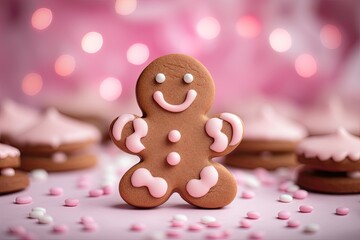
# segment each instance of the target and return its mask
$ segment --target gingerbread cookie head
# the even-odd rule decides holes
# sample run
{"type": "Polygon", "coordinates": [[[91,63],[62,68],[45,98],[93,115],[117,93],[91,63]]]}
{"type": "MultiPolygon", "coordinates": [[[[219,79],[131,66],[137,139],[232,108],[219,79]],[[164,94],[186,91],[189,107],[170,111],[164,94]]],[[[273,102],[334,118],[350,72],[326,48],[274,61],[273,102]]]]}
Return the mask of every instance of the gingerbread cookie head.
{"type": "Polygon", "coordinates": [[[234,178],[230,172],[220,164],[212,161],[212,157],[222,156],[232,151],[240,142],[242,138],[242,123],[238,117],[229,113],[223,113],[211,118],[207,115],[214,97],[214,84],[210,74],[203,65],[191,57],[179,54],[172,54],[155,59],[142,73],[139,78],[136,89],[138,103],[143,113],[142,117],[129,114],[122,114],[112,122],[110,129],[110,135],[115,144],[123,151],[140,156],[140,162],[127,171],[122,178],[119,185],[119,192],[123,199],[132,206],[147,208],[161,205],[176,191],[184,200],[198,207],[207,208],[218,208],[223,207],[230,203],[236,195],[237,187],[234,178]]]}
{"type": "Polygon", "coordinates": [[[149,114],[169,114],[185,112],[191,114],[208,112],[213,102],[214,90],[214,84],[211,75],[203,65],[198,61],[188,56],[180,54],[170,54],[159,58],[154,61],[143,70],[138,80],[136,88],[136,95],[139,106],[144,113],[149,114]]]}

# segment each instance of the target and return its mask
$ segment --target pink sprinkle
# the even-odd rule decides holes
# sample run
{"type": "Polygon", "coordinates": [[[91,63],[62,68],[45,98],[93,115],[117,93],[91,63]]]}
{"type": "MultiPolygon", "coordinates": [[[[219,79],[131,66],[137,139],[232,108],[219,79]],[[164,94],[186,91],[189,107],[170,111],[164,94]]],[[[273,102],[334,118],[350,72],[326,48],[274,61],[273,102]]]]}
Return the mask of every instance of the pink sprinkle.
{"type": "Polygon", "coordinates": [[[68,232],[68,226],[63,224],[61,225],[55,225],[52,230],[54,233],[63,234],[67,232],[68,232]]]}
{"type": "Polygon", "coordinates": [[[50,195],[57,196],[62,195],[63,193],[63,188],[59,187],[51,187],[49,191],[50,195]]]}
{"type": "Polygon", "coordinates": [[[183,227],[184,225],[184,221],[178,220],[172,220],[171,223],[171,227],[183,227]]]}
{"type": "Polygon", "coordinates": [[[259,212],[251,211],[249,212],[247,212],[247,218],[250,219],[254,219],[255,220],[260,218],[260,213],[259,212]]]}
{"type": "Polygon", "coordinates": [[[18,204],[28,204],[32,203],[32,197],[30,196],[18,196],[17,198],[16,196],[15,203],[18,204]]]}
{"type": "Polygon", "coordinates": [[[278,190],[283,192],[291,185],[293,185],[293,182],[289,181],[286,181],[280,184],[278,189],[280,189],[278,190]]]}
{"type": "Polygon", "coordinates": [[[90,181],[86,179],[80,179],[77,183],[77,187],[80,188],[86,188],[90,186],[90,181]]]}
{"type": "Polygon", "coordinates": [[[34,240],[38,239],[36,235],[32,233],[26,233],[20,237],[22,238],[20,239],[25,240],[34,240]]]}
{"type": "Polygon", "coordinates": [[[98,229],[98,224],[94,222],[89,222],[84,224],[84,228],[82,228],[86,231],[94,231],[98,229]]]}
{"type": "Polygon", "coordinates": [[[293,197],[296,199],[304,199],[308,196],[308,192],[305,190],[298,190],[293,193],[293,197]]]}
{"type": "Polygon", "coordinates": [[[240,227],[243,228],[250,228],[251,226],[250,221],[246,220],[247,219],[242,219],[240,222],[240,227]]]}
{"type": "Polygon", "coordinates": [[[336,209],[336,214],[339,215],[343,216],[348,214],[350,211],[350,209],[345,207],[339,207],[337,208],[336,209]]]}
{"type": "Polygon", "coordinates": [[[133,231],[138,231],[136,232],[142,231],[146,228],[145,224],[139,223],[135,223],[131,225],[130,229],[133,231]]]}
{"type": "Polygon", "coordinates": [[[79,200],[74,198],[69,198],[65,200],[65,206],[70,207],[75,207],[79,204],[79,200]]]}
{"type": "Polygon", "coordinates": [[[113,187],[109,185],[108,185],[106,186],[105,186],[102,188],[104,196],[105,195],[109,195],[113,193],[113,187]]]}
{"type": "Polygon", "coordinates": [[[243,190],[241,197],[245,199],[251,199],[255,197],[255,193],[254,192],[249,190],[245,190],[244,192],[243,190]]]}
{"type": "Polygon", "coordinates": [[[182,232],[181,232],[177,230],[171,229],[166,232],[167,237],[172,238],[178,238],[182,237],[182,232]]]}
{"type": "Polygon", "coordinates": [[[299,207],[299,211],[303,213],[311,213],[313,211],[313,207],[309,205],[302,205],[299,207]]]}
{"type": "Polygon", "coordinates": [[[189,231],[199,231],[203,229],[205,227],[201,224],[196,223],[194,224],[190,224],[188,228],[189,231]]]}
{"type": "Polygon", "coordinates": [[[295,220],[290,220],[287,222],[287,226],[291,228],[295,228],[299,227],[301,223],[299,222],[301,221],[295,220]]]}
{"type": "Polygon", "coordinates": [[[258,231],[257,232],[253,232],[249,235],[249,239],[254,240],[259,240],[264,239],[264,235],[266,235],[262,232],[258,231]]]}
{"type": "Polygon", "coordinates": [[[232,235],[232,231],[230,230],[224,230],[223,233],[223,238],[227,238],[231,236],[232,235]]]}
{"type": "Polygon", "coordinates": [[[81,224],[94,223],[95,222],[93,218],[94,217],[88,216],[83,216],[82,218],[81,216],[80,222],[81,224]]]}
{"type": "Polygon", "coordinates": [[[209,228],[220,228],[222,226],[220,222],[216,221],[213,221],[208,223],[205,225],[209,228]]]}
{"type": "Polygon", "coordinates": [[[25,234],[26,233],[26,229],[24,227],[20,226],[11,226],[13,227],[9,227],[9,230],[8,228],[9,233],[20,236],[25,234]]]}
{"type": "Polygon", "coordinates": [[[213,232],[211,233],[210,233],[206,235],[206,239],[212,239],[210,240],[218,239],[222,239],[224,238],[224,234],[221,232],[213,232]]]}
{"type": "Polygon", "coordinates": [[[281,211],[279,212],[278,213],[278,219],[285,220],[289,219],[291,214],[289,213],[291,212],[285,211],[281,211]]]}
{"type": "Polygon", "coordinates": [[[89,196],[92,197],[98,197],[103,195],[104,193],[105,192],[101,189],[94,189],[90,191],[89,192],[89,196]]]}

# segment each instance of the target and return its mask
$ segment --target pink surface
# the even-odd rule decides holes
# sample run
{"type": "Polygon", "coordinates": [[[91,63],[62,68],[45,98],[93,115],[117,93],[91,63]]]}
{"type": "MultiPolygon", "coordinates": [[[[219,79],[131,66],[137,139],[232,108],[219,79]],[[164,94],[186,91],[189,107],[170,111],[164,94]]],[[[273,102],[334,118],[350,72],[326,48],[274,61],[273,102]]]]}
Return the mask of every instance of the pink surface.
{"type": "Polygon", "coordinates": [[[222,235],[226,232],[227,239],[248,239],[253,232],[263,232],[265,239],[347,239],[358,239],[360,232],[359,224],[360,216],[359,194],[355,195],[326,195],[311,193],[303,200],[294,199],[291,203],[282,203],[277,200],[281,193],[278,189],[278,181],[288,172],[282,171],[271,173],[266,177],[275,178],[275,184],[271,185],[261,184],[260,178],[255,175],[253,171],[232,170],[239,183],[238,194],[234,201],[225,208],[216,210],[197,209],[186,203],[176,194],[160,207],[146,210],[136,209],[127,205],[120,197],[115,186],[115,190],[112,194],[96,197],[89,197],[89,191],[100,187],[105,183],[109,184],[109,179],[116,183],[120,179],[120,175],[125,172],[134,157],[121,154],[113,148],[105,150],[101,149],[98,154],[102,162],[94,169],[73,172],[49,174],[48,180],[42,181],[31,181],[31,186],[25,191],[8,195],[0,196],[1,213],[0,218],[0,239],[20,239],[14,235],[9,234],[8,229],[12,227],[23,226],[29,234],[41,239],[151,239],[148,237],[161,236],[165,239],[170,236],[169,232],[176,230],[181,239],[205,239],[211,235],[222,235]],[[46,209],[46,214],[54,218],[51,224],[38,224],[36,219],[29,219],[28,215],[33,207],[42,207],[46,209]],[[216,228],[204,228],[197,231],[188,230],[195,224],[199,224],[203,216],[213,216],[222,227],[216,228]],[[288,211],[291,215],[290,220],[298,221],[302,224],[296,228],[286,227],[287,221],[277,219],[279,211],[288,211]],[[262,216],[258,220],[249,220],[251,228],[240,227],[240,222],[246,218],[246,214],[251,211],[256,211],[262,216]],[[171,222],[175,214],[185,214],[189,220],[184,222],[184,226],[173,229],[171,222]],[[31,196],[33,200],[31,204],[13,204],[17,196],[31,196]],[[321,228],[315,233],[304,233],[304,227],[310,224],[318,224],[321,228]],[[75,198],[79,200],[78,207],[64,207],[64,201],[69,198],[75,198]],[[311,214],[299,213],[299,205],[310,205],[315,208],[311,214]],[[52,196],[48,192],[51,187],[62,187],[64,191],[61,196],[52,196]],[[344,216],[336,215],[336,208],[342,206],[350,209],[349,215],[344,216]],[[257,194],[251,199],[245,199],[241,197],[242,191],[250,189],[257,194]],[[86,226],[79,221],[84,217],[93,217],[93,225],[86,226]],[[53,231],[54,227],[59,225],[67,226],[68,230],[60,234],[53,231]],[[88,186],[79,188],[76,183],[85,178],[89,180],[88,186]],[[143,231],[137,231],[131,229],[134,224],[141,224],[143,231]]]}

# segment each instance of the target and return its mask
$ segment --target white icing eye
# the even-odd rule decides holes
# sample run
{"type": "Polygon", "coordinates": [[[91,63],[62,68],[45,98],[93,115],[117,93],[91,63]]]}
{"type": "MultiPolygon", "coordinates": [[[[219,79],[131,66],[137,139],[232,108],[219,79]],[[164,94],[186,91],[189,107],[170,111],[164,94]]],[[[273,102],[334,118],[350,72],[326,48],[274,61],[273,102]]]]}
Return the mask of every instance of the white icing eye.
{"type": "Polygon", "coordinates": [[[164,74],[163,73],[159,73],[157,74],[155,79],[157,83],[163,83],[164,82],[166,78],[164,74]]]}
{"type": "Polygon", "coordinates": [[[191,83],[194,79],[193,75],[189,73],[186,73],[183,78],[183,80],[187,83],[191,83]]]}

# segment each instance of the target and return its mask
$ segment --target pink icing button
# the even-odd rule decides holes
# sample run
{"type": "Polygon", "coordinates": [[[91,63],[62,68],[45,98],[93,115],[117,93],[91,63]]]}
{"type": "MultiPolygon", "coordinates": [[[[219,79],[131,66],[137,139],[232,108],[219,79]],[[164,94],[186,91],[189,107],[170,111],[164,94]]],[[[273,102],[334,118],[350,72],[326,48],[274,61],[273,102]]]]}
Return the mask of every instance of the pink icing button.
{"type": "Polygon", "coordinates": [[[285,220],[289,219],[291,215],[291,213],[287,211],[282,211],[278,212],[278,219],[285,220]]]}
{"type": "Polygon", "coordinates": [[[94,189],[89,191],[89,196],[92,197],[98,197],[103,195],[104,193],[105,192],[101,189],[94,189]]]}
{"type": "Polygon", "coordinates": [[[83,216],[82,218],[81,216],[80,223],[83,224],[91,223],[95,222],[93,218],[94,217],[88,216],[83,216]]]}
{"type": "Polygon", "coordinates": [[[249,220],[243,219],[240,221],[240,227],[243,228],[250,228],[251,226],[251,224],[249,220]]]}
{"type": "Polygon", "coordinates": [[[145,224],[139,223],[135,223],[131,225],[130,230],[133,231],[138,232],[142,231],[146,228],[145,224]]]}
{"type": "Polygon", "coordinates": [[[241,195],[242,198],[245,199],[251,199],[255,197],[255,192],[248,190],[244,190],[241,195]]]}
{"type": "Polygon", "coordinates": [[[89,222],[84,224],[82,225],[84,225],[83,230],[88,231],[96,231],[98,228],[98,224],[94,222],[89,222]]]}
{"type": "Polygon", "coordinates": [[[19,236],[24,235],[26,233],[26,229],[22,226],[11,226],[13,227],[9,227],[8,232],[11,234],[19,236]]]}
{"type": "Polygon", "coordinates": [[[304,199],[308,196],[308,192],[305,190],[300,190],[302,189],[295,191],[293,194],[293,198],[298,199],[304,199]]]}
{"type": "Polygon", "coordinates": [[[302,213],[311,213],[313,210],[313,206],[307,205],[302,205],[299,207],[299,211],[302,213]]]}
{"type": "Polygon", "coordinates": [[[252,219],[255,220],[260,218],[260,213],[259,212],[251,211],[249,212],[247,212],[247,217],[248,219],[252,219]]]}
{"type": "Polygon", "coordinates": [[[166,236],[170,238],[181,238],[182,236],[182,232],[177,230],[171,229],[166,232],[166,236]]]}
{"type": "Polygon", "coordinates": [[[208,223],[205,225],[209,228],[219,228],[223,225],[219,222],[217,221],[213,221],[208,223]]]}
{"type": "Polygon", "coordinates": [[[171,223],[171,227],[174,227],[179,228],[184,226],[185,225],[184,221],[178,220],[172,220],[171,223]]]}
{"type": "Polygon", "coordinates": [[[63,188],[59,187],[53,187],[49,189],[49,194],[53,196],[58,196],[63,194],[63,188]]]}
{"type": "Polygon", "coordinates": [[[287,227],[294,228],[295,228],[299,227],[301,223],[299,222],[301,221],[295,220],[289,220],[287,223],[287,227]]]}
{"type": "Polygon", "coordinates": [[[18,204],[28,204],[32,203],[32,199],[33,200],[31,196],[18,196],[17,198],[16,196],[15,203],[18,204]]]}
{"type": "Polygon", "coordinates": [[[191,231],[199,231],[205,228],[204,227],[202,224],[194,223],[195,224],[191,224],[188,226],[188,230],[191,231]]]}
{"type": "Polygon", "coordinates": [[[52,230],[54,233],[62,234],[67,233],[69,229],[67,225],[62,224],[60,225],[55,225],[52,230]]]}
{"type": "Polygon", "coordinates": [[[105,195],[109,195],[113,193],[113,187],[109,185],[108,185],[106,186],[105,186],[102,188],[104,196],[105,195]]]}
{"type": "Polygon", "coordinates": [[[181,158],[179,154],[180,153],[174,152],[172,152],[168,154],[166,159],[168,163],[169,164],[173,166],[178,165],[181,159],[181,158]]]}
{"type": "Polygon", "coordinates": [[[250,233],[249,238],[247,239],[256,240],[260,240],[264,239],[265,234],[263,232],[257,231],[255,232],[250,233]]]}
{"type": "Polygon", "coordinates": [[[336,214],[339,215],[343,216],[347,215],[350,211],[350,209],[345,207],[339,207],[337,208],[336,209],[336,214]]]}
{"type": "Polygon", "coordinates": [[[70,207],[75,207],[79,204],[79,200],[74,198],[69,198],[65,200],[65,206],[70,207]]]}
{"type": "Polygon", "coordinates": [[[168,137],[169,141],[173,143],[174,143],[178,142],[181,138],[181,133],[177,130],[173,130],[169,132],[168,137]]]}

